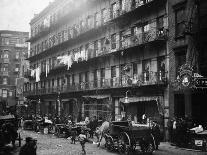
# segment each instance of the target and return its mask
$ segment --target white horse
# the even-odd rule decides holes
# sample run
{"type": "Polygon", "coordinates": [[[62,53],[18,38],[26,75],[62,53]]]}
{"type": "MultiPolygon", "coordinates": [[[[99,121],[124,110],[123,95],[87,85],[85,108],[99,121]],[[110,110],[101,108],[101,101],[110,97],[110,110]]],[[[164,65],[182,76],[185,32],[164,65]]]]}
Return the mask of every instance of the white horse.
{"type": "Polygon", "coordinates": [[[101,126],[96,128],[96,132],[98,140],[98,146],[99,148],[102,139],[106,132],[107,133],[109,129],[109,123],[110,122],[107,121],[103,122],[103,124],[101,126]]]}

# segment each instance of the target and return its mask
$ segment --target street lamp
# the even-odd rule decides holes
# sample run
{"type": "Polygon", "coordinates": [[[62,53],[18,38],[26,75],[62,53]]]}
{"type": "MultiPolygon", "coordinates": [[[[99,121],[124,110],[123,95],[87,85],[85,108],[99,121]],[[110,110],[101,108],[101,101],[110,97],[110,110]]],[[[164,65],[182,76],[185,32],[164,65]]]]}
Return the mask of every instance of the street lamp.
{"type": "Polygon", "coordinates": [[[124,103],[129,103],[128,93],[129,91],[128,89],[126,92],[126,95],[124,99],[124,103]]]}

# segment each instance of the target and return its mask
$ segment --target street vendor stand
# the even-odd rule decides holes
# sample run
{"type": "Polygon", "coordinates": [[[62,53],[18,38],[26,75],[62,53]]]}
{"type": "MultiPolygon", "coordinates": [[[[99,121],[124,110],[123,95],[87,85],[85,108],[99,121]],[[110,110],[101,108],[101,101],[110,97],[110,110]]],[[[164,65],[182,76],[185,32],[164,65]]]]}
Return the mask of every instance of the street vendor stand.
{"type": "Polygon", "coordinates": [[[191,131],[190,135],[191,143],[191,147],[194,149],[202,150],[203,151],[207,151],[207,130],[205,130],[201,129],[200,131],[196,130],[200,128],[198,127],[195,128],[190,130],[191,131]]]}

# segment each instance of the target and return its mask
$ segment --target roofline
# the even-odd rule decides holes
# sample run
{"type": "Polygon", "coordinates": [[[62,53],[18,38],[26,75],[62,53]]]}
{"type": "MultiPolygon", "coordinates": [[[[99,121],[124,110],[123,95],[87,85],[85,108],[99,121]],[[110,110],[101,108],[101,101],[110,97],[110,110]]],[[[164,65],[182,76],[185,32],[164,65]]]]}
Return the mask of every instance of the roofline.
{"type": "Polygon", "coordinates": [[[22,31],[18,31],[8,30],[0,30],[0,33],[23,33],[27,34],[28,33],[29,35],[29,32],[22,31]]]}
{"type": "Polygon", "coordinates": [[[43,14],[45,14],[51,9],[54,7],[56,7],[56,5],[55,4],[61,0],[54,0],[54,1],[49,3],[47,7],[45,7],[42,11],[32,18],[29,24],[31,25],[31,24],[36,22],[39,18],[41,18],[43,14]]]}

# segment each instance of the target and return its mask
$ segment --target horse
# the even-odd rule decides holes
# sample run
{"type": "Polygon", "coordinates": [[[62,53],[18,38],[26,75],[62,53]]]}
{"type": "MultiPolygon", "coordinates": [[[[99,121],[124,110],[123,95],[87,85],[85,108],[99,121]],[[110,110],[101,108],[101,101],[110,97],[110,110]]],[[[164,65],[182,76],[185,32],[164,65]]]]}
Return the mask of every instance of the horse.
{"type": "Polygon", "coordinates": [[[109,129],[109,123],[110,122],[106,121],[104,122],[103,122],[101,126],[96,128],[96,134],[98,141],[98,146],[99,148],[102,138],[106,135],[104,134],[108,133],[109,129]]]}

